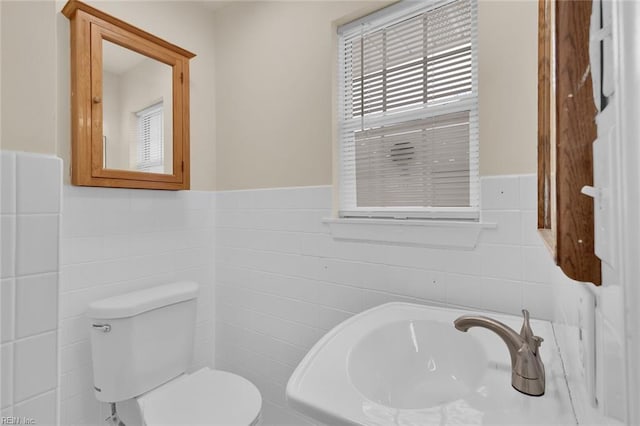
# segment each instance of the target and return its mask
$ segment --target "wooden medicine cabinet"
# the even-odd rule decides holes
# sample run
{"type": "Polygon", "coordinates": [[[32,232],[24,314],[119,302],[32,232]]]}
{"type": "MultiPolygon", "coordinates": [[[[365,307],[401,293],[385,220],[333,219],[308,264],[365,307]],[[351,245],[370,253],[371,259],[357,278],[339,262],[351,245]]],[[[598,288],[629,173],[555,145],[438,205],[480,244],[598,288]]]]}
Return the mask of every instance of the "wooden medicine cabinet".
{"type": "Polygon", "coordinates": [[[593,185],[593,143],[597,137],[596,118],[597,110],[594,102],[589,53],[589,34],[592,3],[588,1],[574,0],[539,0],[538,89],[538,227],[557,264],[568,277],[578,281],[589,282],[599,285],[601,281],[601,263],[594,250],[594,200],[581,192],[583,187],[593,185]]]}
{"type": "Polygon", "coordinates": [[[79,1],[70,0],[61,11],[70,21],[71,49],[71,104],[72,126],[71,181],[73,185],[90,186],[181,190],[189,189],[189,61],[194,54],[79,1]]]}

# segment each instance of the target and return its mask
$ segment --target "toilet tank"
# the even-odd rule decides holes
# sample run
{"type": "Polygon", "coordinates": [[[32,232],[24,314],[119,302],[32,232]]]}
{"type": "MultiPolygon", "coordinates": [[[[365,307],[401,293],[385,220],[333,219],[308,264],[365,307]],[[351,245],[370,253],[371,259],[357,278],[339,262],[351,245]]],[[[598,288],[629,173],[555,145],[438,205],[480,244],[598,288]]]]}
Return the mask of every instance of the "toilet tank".
{"type": "Polygon", "coordinates": [[[106,402],[117,402],[138,396],[160,385],[185,372],[191,363],[192,357],[196,315],[196,302],[198,286],[195,282],[178,282],[133,292],[97,301],[90,304],[86,314],[89,318],[94,379],[94,392],[97,399],[106,402]]]}

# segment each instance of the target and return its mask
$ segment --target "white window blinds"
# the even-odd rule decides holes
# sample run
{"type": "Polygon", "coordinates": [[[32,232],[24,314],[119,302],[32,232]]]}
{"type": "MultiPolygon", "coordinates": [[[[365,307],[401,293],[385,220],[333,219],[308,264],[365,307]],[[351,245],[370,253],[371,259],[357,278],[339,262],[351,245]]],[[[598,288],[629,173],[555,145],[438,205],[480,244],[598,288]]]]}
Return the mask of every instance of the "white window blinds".
{"type": "Polygon", "coordinates": [[[164,134],[163,111],[163,104],[160,102],[136,113],[137,117],[137,160],[136,169],[141,171],[157,173],[164,173],[164,134]]]}
{"type": "Polygon", "coordinates": [[[339,94],[338,98],[341,175],[340,190],[340,216],[435,218],[478,218],[478,149],[476,0],[452,0],[435,2],[402,2],[339,28],[339,94]]]}

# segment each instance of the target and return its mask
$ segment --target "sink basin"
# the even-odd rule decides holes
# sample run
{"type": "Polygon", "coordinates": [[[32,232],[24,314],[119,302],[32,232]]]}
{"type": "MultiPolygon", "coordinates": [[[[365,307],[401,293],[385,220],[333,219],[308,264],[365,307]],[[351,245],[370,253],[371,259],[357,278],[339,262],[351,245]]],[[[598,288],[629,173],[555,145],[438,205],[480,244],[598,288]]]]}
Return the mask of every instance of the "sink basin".
{"type": "Polygon", "coordinates": [[[390,407],[404,409],[426,408],[456,400],[477,388],[486,369],[487,361],[484,349],[477,339],[459,332],[449,324],[430,320],[394,322],[380,327],[365,335],[354,345],[347,362],[347,369],[351,382],[359,392],[372,401],[390,407]]]}
{"type": "MultiPolygon", "coordinates": [[[[388,303],[355,315],[334,328],[315,344],[296,368],[289,380],[286,391],[287,405],[318,422],[337,426],[348,425],[489,425],[576,424],[551,324],[545,321],[532,320],[531,325],[536,334],[546,339],[539,352],[545,364],[547,384],[546,393],[540,397],[525,396],[511,387],[510,357],[504,342],[495,334],[483,328],[473,328],[464,333],[454,329],[453,320],[469,311],[405,303],[388,303]]],[[[522,318],[492,313],[488,315],[519,331],[522,318]]]]}

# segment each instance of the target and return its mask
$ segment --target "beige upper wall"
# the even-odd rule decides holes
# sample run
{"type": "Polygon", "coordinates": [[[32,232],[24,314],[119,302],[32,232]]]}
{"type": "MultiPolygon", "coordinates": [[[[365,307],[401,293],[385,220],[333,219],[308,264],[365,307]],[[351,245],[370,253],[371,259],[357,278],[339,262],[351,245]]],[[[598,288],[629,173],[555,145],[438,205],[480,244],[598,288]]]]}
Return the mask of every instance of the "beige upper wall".
{"type": "MultiPolygon", "coordinates": [[[[356,17],[358,12],[385,4],[381,2],[238,2],[215,12],[216,58],[215,78],[217,90],[217,189],[240,189],[291,186],[323,185],[332,183],[333,107],[333,74],[336,65],[335,20],[346,22],[345,16],[356,17]]],[[[537,1],[481,1],[479,5],[479,98],[480,120],[480,175],[531,173],[536,172],[537,80],[537,1]]]]}
{"type": "Polygon", "coordinates": [[[521,0],[519,1],[480,1],[478,11],[479,53],[479,111],[480,133],[480,175],[537,173],[537,1],[521,0]]]}
{"type": "MultiPolygon", "coordinates": [[[[233,189],[332,184],[333,106],[332,74],[335,70],[334,22],[348,20],[387,3],[351,1],[335,2],[236,2],[212,13],[193,2],[175,2],[89,1],[99,8],[196,53],[191,66],[191,152],[193,189],[233,189]]],[[[70,145],[69,88],[69,37],[68,20],[58,12],[65,3],[49,1],[1,1],[2,80],[2,149],[59,154],[69,165],[70,145]]],[[[485,175],[536,172],[537,81],[537,1],[481,1],[479,7],[480,174],[485,175]]]]}
{"type": "MultiPolygon", "coordinates": [[[[69,81],[70,77],[69,22],[60,12],[66,1],[4,1],[0,2],[2,14],[2,149],[56,154],[64,159],[66,171],[64,181],[69,182],[70,136],[70,106],[69,81]]],[[[214,70],[212,11],[195,2],[169,1],[105,1],[87,0],[89,4],[197,54],[191,61],[191,189],[211,190],[215,188],[215,125],[213,68],[214,70]]]]}
{"type": "Polygon", "coordinates": [[[332,180],[332,65],[335,61],[332,22],[369,6],[361,2],[290,2],[265,1],[261,2],[240,2],[215,11],[216,99],[217,122],[216,133],[218,163],[216,179],[218,189],[236,189],[330,184],[332,180]]]}
{"type": "Polygon", "coordinates": [[[57,117],[55,108],[56,90],[56,51],[55,28],[55,3],[51,1],[28,2],[8,1],[0,1],[1,15],[0,30],[2,34],[0,47],[2,68],[1,82],[2,88],[1,107],[2,119],[1,140],[3,149],[52,154],[56,153],[56,139],[57,117]]]}

